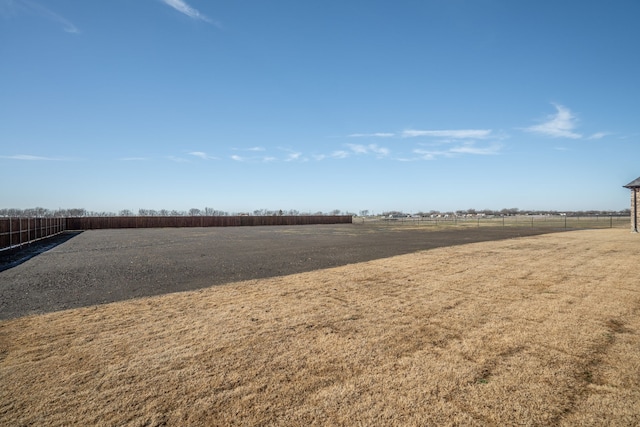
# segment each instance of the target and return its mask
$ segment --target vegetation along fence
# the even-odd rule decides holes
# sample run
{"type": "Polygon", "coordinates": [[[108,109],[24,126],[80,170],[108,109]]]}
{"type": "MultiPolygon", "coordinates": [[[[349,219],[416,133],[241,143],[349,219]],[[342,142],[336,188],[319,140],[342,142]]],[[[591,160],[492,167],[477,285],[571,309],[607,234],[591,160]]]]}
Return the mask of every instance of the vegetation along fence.
{"type": "Polygon", "coordinates": [[[66,230],[67,218],[0,218],[0,251],[16,248],[20,248],[24,245],[61,233],[66,230]]]}
{"type": "Polygon", "coordinates": [[[390,218],[386,217],[354,219],[354,223],[365,223],[372,222],[390,225],[407,225],[431,227],[522,227],[557,229],[587,229],[610,228],[624,228],[629,227],[631,217],[623,215],[619,216],[615,215],[607,216],[603,215],[585,216],[541,215],[518,215],[516,216],[465,216],[429,217],[398,217],[390,218]]]}

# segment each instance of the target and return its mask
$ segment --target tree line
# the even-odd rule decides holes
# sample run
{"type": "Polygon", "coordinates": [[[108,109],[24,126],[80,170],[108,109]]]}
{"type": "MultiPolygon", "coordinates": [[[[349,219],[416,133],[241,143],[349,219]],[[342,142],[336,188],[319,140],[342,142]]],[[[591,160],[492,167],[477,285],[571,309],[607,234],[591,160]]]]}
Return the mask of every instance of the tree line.
{"type": "MultiPolygon", "coordinates": [[[[283,210],[256,209],[251,212],[236,212],[232,213],[208,207],[203,209],[197,208],[192,208],[188,210],[172,210],[162,209],[158,210],[139,208],[136,213],[132,210],[124,209],[117,212],[103,211],[98,212],[89,210],[82,208],[58,209],[53,210],[40,207],[23,209],[9,208],[0,209],[0,217],[27,217],[31,218],[64,217],[111,217],[122,216],[126,217],[131,216],[236,216],[240,215],[269,216],[282,216],[286,215],[290,216],[311,215],[342,215],[341,211],[337,209],[329,212],[301,212],[295,209],[283,210]]],[[[344,215],[354,215],[349,213],[344,213],[344,215]]]]}
{"type": "Polygon", "coordinates": [[[100,211],[102,212],[91,211],[81,208],[60,209],[52,210],[40,207],[23,209],[7,208],[0,209],[0,217],[36,217],[40,218],[53,217],[104,217],[127,216],[233,216],[240,215],[267,216],[334,215],[346,215],[368,217],[376,216],[393,217],[404,217],[413,216],[417,217],[458,216],[504,216],[527,215],[607,216],[630,216],[630,208],[618,211],[608,210],[557,211],[553,210],[521,210],[517,208],[506,208],[499,210],[486,209],[482,210],[471,209],[451,211],[441,211],[437,210],[421,211],[414,213],[406,213],[402,211],[385,211],[378,215],[368,210],[361,210],[358,215],[352,212],[335,209],[328,212],[317,211],[313,212],[301,212],[295,209],[283,210],[257,209],[250,212],[236,212],[232,213],[208,207],[202,208],[192,208],[188,210],[146,209],[142,208],[135,212],[126,208],[117,212],[100,211]]]}
{"type": "MultiPolygon", "coordinates": [[[[442,212],[437,210],[431,210],[427,212],[422,211],[412,214],[405,213],[400,211],[387,211],[382,213],[382,216],[391,217],[399,217],[414,216],[418,217],[457,216],[505,216],[528,215],[556,215],[579,216],[626,216],[630,215],[630,209],[617,210],[591,210],[569,211],[545,210],[521,210],[518,208],[505,208],[500,210],[485,209],[481,210],[472,209],[451,211],[446,211],[442,212]]],[[[361,211],[361,216],[368,216],[368,211],[361,211]]]]}

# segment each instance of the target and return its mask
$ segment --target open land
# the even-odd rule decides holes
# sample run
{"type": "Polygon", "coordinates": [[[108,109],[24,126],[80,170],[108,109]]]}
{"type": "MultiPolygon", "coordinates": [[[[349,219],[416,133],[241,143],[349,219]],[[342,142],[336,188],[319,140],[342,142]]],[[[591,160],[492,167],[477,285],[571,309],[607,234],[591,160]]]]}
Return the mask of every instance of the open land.
{"type": "MultiPolygon", "coordinates": [[[[196,289],[238,281],[279,276],[350,264],[438,247],[551,232],[549,229],[488,227],[484,228],[419,227],[378,224],[343,224],[337,225],[186,228],[92,230],[73,236],[68,243],[47,251],[28,262],[0,272],[0,320],[9,318],[149,296],[196,289]]],[[[44,240],[25,251],[28,259],[40,246],[50,249],[49,241],[44,240]]],[[[16,265],[19,253],[6,260],[5,265],[16,265]]],[[[65,241],[70,239],[67,234],[53,239],[65,241]]]]}
{"type": "MultiPolygon", "coordinates": [[[[0,424],[5,425],[572,425],[640,425],[640,264],[640,239],[626,229],[576,231],[461,244],[418,247],[387,255],[372,242],[369,248],[378,256],[341,265],[339,253],[334,254],[337,266],[291,272],[285,266],[268,267],[285,275],[248,278],[221,286],[202,287],[214,274],[193,281],[200,289],[133,299],[116,298],[116,302],[1,320],[0,326],[0,424]]],[[[106,265],[107,271],[123,270],[112,279],[126,282],[138,274],[156,264],[169,263],[167,278],[191,264],[163,258],[152,249],[140,250],[147,235],[141,232],[132,243],[110,231],[95,250],[74,251],[92,233],[83,233],[52,250],[0,274],[2,286],[21,275],[47,277],[36,265],[60,262],[83,282],[107,278],[89,274],[92,266],[106,265]]],[[[364,230],[348,226],[330,232],[348,234],[353,229],[352,247],[364,230]]],[[[192,244],[204,239],[195,229],[192,244]]],[[[342,249],[339,245],[326,243],[326,248],[342,249]]],[[[250,262],[254,253],[248,253],[243,262],[250,262]]],[[[305,227],[290,233],[310,232],[305,227]]],[[[171,246],[171,232],[165,242],[171,246]]]]}

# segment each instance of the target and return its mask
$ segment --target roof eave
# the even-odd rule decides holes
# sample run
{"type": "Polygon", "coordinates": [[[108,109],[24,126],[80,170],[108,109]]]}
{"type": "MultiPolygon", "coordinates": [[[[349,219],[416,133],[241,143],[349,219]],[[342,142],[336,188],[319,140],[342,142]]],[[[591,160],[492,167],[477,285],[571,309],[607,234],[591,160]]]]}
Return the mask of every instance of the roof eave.
{"type": "Polygon", "coordinates": [[[626,185],[622,186],[625,188],[636,188],[640,187],[640,177],[626,185]]]}

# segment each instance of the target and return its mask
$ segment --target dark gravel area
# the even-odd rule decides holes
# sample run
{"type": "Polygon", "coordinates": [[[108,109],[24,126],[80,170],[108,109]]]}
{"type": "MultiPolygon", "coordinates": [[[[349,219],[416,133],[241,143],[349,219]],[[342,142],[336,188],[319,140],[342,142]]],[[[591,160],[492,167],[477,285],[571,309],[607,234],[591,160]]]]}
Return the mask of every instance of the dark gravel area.
{"type": "Polygon", "coordinates": [[[92,230],[73,235],[58,236],[58,240],[32,245],[23,258],[15,254],[0,255],[0,319],[4,319],[173,292],[190,290],[242,280],[272,277],[377,259],[438,247],[548,233],[550,229],[518,228],[461,228],[440,230],[355,224],[332,225],[207,228],[187,228],[92,230]]]}
{"type": "Polygon", "coordinates": [[[60,234],[18,247],[0,252],[0,272],[16,266],[24,262],[65,242],[81,232],[62,232],[60,234]]]}

